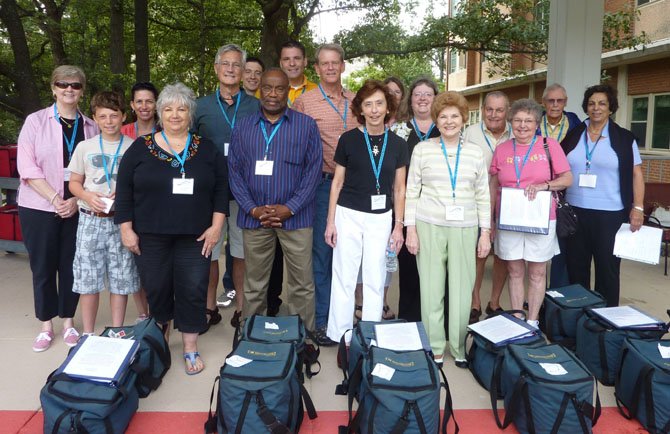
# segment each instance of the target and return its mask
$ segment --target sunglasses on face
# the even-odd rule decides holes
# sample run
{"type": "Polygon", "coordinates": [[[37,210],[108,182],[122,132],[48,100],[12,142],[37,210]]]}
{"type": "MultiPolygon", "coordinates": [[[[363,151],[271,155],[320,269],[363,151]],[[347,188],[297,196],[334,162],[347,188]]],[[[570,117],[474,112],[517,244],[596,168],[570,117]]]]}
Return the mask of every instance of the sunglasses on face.
{"type": "Polygon", "coordinates": [[[62,89],[66,89],[70,87],[74,90],[81,90],[83,87],[82,83],[78,82],[77,82],[56,81],[54,84],[57,88],[62,89]]]}

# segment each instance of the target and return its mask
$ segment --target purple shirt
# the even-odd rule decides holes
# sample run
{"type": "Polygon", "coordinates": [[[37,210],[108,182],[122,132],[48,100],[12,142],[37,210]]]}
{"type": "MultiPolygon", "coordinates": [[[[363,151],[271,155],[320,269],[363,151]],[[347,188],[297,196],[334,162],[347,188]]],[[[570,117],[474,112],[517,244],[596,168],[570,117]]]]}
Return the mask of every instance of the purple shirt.
{"type": "MultiPolygon", "coordinates": [[[[55,118],[53,104],[46,108],[30,114],[26,119],[18,138],[17,161],[17,166],[20,177],[20,184],[18,198],[18,206],[39,210],[55,212],[55,208],[49,201],[30,187],[27,181],[31,179],[44,179],[63,198],[64,192],[63,132],[61,123],[55,118]]],[[[92,120],[80,113],[84,123],[84,135],[87,140],[99,133],[98,127],[92,120]]]]}
{"type": "Polygon", "coordinates": [[[279,121],[272,125],[260,111],[238,121],[232,133],[228,157],[230,187],[241,209],[237,221],[239,227],[245,229],[261,228],[260,222],[249,214],[254,207],[272,204],[284,204],[295,214],[283,223],[282,228],[288,230],[302,229],[312,226],[314,215],[314,203],[315,191],[321,176],[322,150],[321,139],[316,122],[311,117],[287,108],[280,120],[284,120],[269,144],[267,159],[273,161],[272,175],[256,175],[256,162],[265,158],[266,141],[261,128],[261,121],[265,124],[267,136],[271,137],[279,121]]]}

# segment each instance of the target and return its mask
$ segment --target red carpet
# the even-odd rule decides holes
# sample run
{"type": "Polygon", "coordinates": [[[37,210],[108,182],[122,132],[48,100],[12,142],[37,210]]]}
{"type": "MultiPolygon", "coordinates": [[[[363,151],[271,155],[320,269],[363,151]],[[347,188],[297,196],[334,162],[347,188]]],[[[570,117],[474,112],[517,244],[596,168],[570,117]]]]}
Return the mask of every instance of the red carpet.
{"type": "MultiPolygon", "coordinates": [[[[172,434],[202,434],[206,413],[171,412],[140,412],[135,415],[126,434],[147,434],[151,433],[172,434]]],[[[42,432],[43,417],[41,412],[23,411],[0,411],[0,433],[38,434],[42,432]]],[[[456,415],[462,434],[481,434],[502,432],[497,427],[490,410],[457,410],[456,415]]],[[[593,432],[597,434],[616,434],[647,433],[636,421],[629,421],[622,417],[616,408],[604,408],[600,419],[593,432]]],[[[321,411],[318,418],[312,422],[306,418],[300,431],[301,434],[336,434],[338,425],[346,423],[347,419],[346,412],[338,411],[321,411]]],[[[513,426],[503,431],[507,434],[517,433],[513,426]]],[[[449,426],[449,433],[453,432],[453,425],[449,426]]]]}

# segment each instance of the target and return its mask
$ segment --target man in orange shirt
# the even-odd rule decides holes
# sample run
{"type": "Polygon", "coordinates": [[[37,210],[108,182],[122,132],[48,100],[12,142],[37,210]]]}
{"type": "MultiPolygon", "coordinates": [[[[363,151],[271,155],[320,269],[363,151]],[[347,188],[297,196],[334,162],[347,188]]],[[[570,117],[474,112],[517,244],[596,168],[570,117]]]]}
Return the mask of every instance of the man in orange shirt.
{"type": "Polygon", "coordinates": [[[280,53],[280,68],[286,73],[289,78],[289,82],[290,86],[288,98],[288,105],[290,108],[297,97],[313,89],[317,88],[317,84],[308,80],[304,73],[307,63],[304,45],[299,42],[290,40],[282,45],[280,53]]]}

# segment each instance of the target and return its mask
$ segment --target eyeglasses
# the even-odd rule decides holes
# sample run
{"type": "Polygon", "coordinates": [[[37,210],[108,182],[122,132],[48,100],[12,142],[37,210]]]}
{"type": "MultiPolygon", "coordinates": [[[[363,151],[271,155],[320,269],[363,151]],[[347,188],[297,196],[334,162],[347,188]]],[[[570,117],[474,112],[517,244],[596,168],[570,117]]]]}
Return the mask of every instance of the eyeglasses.
{"type": "Polygon", "coordinates": [[[546,102],[550,105],[556,105],[565,104],[567,100],[568,99],[562,98],[558,99],[545,99],[546,102]]]}
{"type": "Polygon", "coordinates": [[[225,68],[227,68],[231,67],[234,69],[241,69],[242,67],[241,63],[237,63],[237,62],[232,63],[227,61],[223,61],[221,62],[216,62],[216,64],[220,65],[225,68]]]}
{"type": "Polygon", "coordinates": [[[413,98],[417,98],[417,99],[422,97],[431,98],[435,96],[433,92],[415,92],[412,94],[413,98]]]}
{"type": "Polygon", "coordinates": [[[276,86],[264,85],[260,87],[262,93],[265,94],[270,94],[274,90],[277,95],[282,95],[286,93],[287,91],[287,87],[283,86],[276,86]]]}
{"type": "Polygon", "coordinates": [[[520,125],[527,124],[531,125],[536,123],[538,122],[534,119],[530,118],[522,119],[514,118],[513,120],[512,118],[512,123],[516,125],[520,125]]]}
{"type": "Polygon", "coordinates": [[[83,84],[79,82],[56,81],[54,84],[57,88],[62,89],[66,89],[70,87],[74,90],[80,90],[83,88],[83,84]]]}

